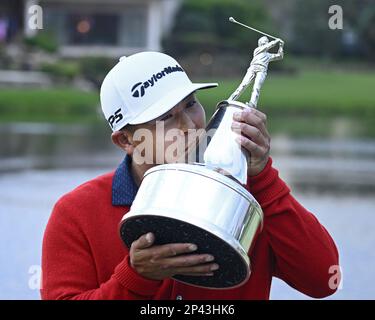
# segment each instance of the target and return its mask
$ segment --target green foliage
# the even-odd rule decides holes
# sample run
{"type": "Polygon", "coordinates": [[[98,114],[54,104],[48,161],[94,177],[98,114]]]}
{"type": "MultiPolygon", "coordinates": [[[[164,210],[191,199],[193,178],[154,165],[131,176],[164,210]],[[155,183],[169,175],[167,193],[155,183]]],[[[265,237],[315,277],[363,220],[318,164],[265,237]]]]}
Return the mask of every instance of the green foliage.
{"type": "Polygon", "coordinates": [[[364,50],[367,57],[373,61],[375,56],[375,6],[373,6],[364,11],[363,11],[359,18],[358,27],[358,31],[360,36],[362,40],[364,50]]]}
{"type": "Polygon", "coordinates": [[[58,48],[58,44],[55,36],[51,33],[44,31],[40,31],[33,37],[24,39],[25,44],[31,47],[37,48],[47,52],[49,53],[53,53],[57,52],[58,48]]]}
{"type": "MultiPolygon", "coordinates": [[[[373,83],[375,83],[375,76],[369,73],[312,71],[303,71],[298,76],[276,75],[271,72],[262,90],[259,103],[259,109],[268,115],[268,128],[272,135],[279,133],[295,136],[306,136],[327,137],[335,134],[336,128],[345,124],[347,135],[351,137],[375,137],[375,96],[373,92],[373,83]]],[[[198,91],[197,96],[199,100],[206,109],[207,119],[212,115],[218,102],[227,98],[238,86],[240,79],[215,79],[219,84],[218,88],[198,91]]],[[[252,88],[248,88],[239,100],[248,101],[252,88]]],[[[201,79],[200,81],[212,81],[212,79],[201,79]]]]}
{"type": "Polygon", "coordinates": [[[94,84],[99,88],[105,76],[111,68],[115,65],[116,61],[114,59],[105,57],[85,57],[80,59],[68,60],[60,60],[56,62],[52,63],[45,63],[41,65],[40,70],[48,73],[53,76],[59,80],[71,80],[78,75],[83,77],[94,84]]]}
{"type": "Polygon", "coordinates": [[[111,58],[103,57],[86,57],[79,60],[82,75],[88,80],[95,84],[99,88],[105,76],[108,72],[117,62],[117,60],[111,58]]]}
{"type": "MultiPolygon", "coordinates": [[[[374,74],[367,73],[320,70],[311,62],[311,70],[305,70],[296,75],[275,74],[271,71],[260,96],[259,109],[267,114],[270,133],[286,133],[294,135],[311,135],[318,136],[327,135],[335,125],[343,121],[349,123],[349,130],[352,135],[375,137],[375,96],[373,92],[374,74]]],[[[103,122],[103,118],[99,110],[99,96],[97,92],[87,93],[72,89],[1,89],[0,94],[0,121],[22,121],[53,122],[57,121],[74,122],[103,122]]],[[[218,102],[227,98],[239,84],[241,78],[231,79],[226,78],[221,80],[216,79],[193,79],[197,82],[219,82],[219,87],[207,90],[201,90],[197,92],[198,98],[206,110],[207,118],[212,115],[218,102]]],[[[246,101],[250,95],[251,88],[248,88],[239,101],[246,101]]]]}
{"type": "Polygon", "coordinates": [[[72,89],[21,89],[4,89],[0,91],[0,117],[1,121],[75,121],[88,121],[98,117],[96,109],[99,102],[99,98],[97,93],[87,93],[72,89]]]}
{"type": "Polygon", "coordinates": [[[306,54],[318,56],[339,57],[350,55],[360,56],[365,54],[372,61],[375,50],[375,9],[373,0],[363,0],[359,1],[353,0],[306,0],[302,1],[294,0],[295,3],[291,12],[293,38],[290,44],[291,51],[297,54],[306,54]],[[328,21],[331,16],[328,12],[328,8],[333,5],[338,5],[342,7],[343,11],[343,29],[331,30],[328,26],[328,21]],[[343,41],[344,37],[352,31],[357,39],[357,43],[351,48],[347,48],[343,41]]]}
{"type": "Polygon", "coordinates": [[[2,43],[0,43],[0,69],[8,69],[11,64],[11,58],[6,54],[5,45],[2,43]]]}
{"type": "Polygon", "coordinates": [[[258,28],[270,31],[266,13],[264,6],[261,1],[233,0],[186,0],[182,5],[176,17],[174,28],[168,37],[164,39],[163,44],[166,51],[178,55],[186,55],[193,52],[210,52],[210,53],[227,51],[240,50],[248,51],[249,44],[256,43],[259,35],[229,22],[228,19],[231,15],[237,20],[243,23],[258,27],[258,28]]]}
{"type": "Polygon", "coordinates": [[[79,75],[80,71],[80,65],[76,62],[72,62],[60,60],[54,63],[45,63],[41,65],[40,70],[49,74],[55,77],[71,80],[78,75],[79,75]]]}
{"type": "MultiPolygon", "coordinates": [[[[336,71],[329,72],[321,71],[304,71],[296,76],[278,75],[270,73],[262,89],[259,103],[262,110],[275,116],[282,115],[307,115],[331,116],[347,115],[345,116],[371,117],[375,120],[375,96],[373,93],[373,85],[375,82],[375,76],[367,73],[344,72],[336,71]]],[[[225,79],[217,81],[220,85],[216,88],[208,90],[198,91],[198,96],[209,114],[212,114],[216,105],[219,101],[227,98],[236,88],[240,84],[240,79],[233,80],[225,79]]],[[[250,86],[239,100],[244,101],[250,97],[251,88],[250,86]]]]}

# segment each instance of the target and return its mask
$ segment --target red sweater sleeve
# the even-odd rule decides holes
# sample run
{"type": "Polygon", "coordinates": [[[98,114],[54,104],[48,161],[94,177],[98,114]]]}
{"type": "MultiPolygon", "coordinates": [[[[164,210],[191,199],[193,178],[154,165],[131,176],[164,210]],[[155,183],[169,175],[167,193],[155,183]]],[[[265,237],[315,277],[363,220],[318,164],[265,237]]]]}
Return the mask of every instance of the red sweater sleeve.
{"type": "Polygon", "coordinates": [[[129,257],[125,256],[122,262],[118,264],[109,280],[99,285],[95,268],[95,263],[91,254],[90,247],[83,231],[81,230],[80,225],[73,214],[71,214],[72,210],[65,208],[63,201],[59,201],[55,206],[46,228],[43,241],[42,266],[42,280],[41,295],[42,299],[117,299],[152,299],[154,295],[158,290],[162,282],[146,279],[142,277],[133,270],[129,264],[129,257]]]}
{"type": "Polygon", "coordinates": [[[280,178],[276,169],[272,167],[272,159],[270,158],[264,170],[255,177],[249,177],[247,188],[261,205],[264,213],[264,229],[270,245],[274,260],[273,275],[283,280],[291,286],[304,294],[317,298],[325,297],[332,294],[336,290],[329,287],[329,280],[332,275],[329,271],[331,266],[338,266],[338,252],[334,242],[327,231],[319,222],[316,217],[295,200],[286,184],[280,178]]]}

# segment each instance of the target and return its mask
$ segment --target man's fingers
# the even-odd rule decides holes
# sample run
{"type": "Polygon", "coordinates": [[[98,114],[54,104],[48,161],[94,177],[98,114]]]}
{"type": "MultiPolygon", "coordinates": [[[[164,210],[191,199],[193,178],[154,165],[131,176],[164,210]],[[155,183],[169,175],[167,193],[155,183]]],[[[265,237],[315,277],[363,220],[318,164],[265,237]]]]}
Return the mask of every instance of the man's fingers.
{"type": "Polygon", "coordinates": [[[266,114],[265,114],[257,109],[254,109],[251,111],[265,123],[267,122],[267,118],[266,114]]]}
{"type": "Polygon", "coordinates": [[[176,268],[174,274],[180,274],[199,275],[205,275],[209,273],[213,273],[215,271],[219,269],[219,265],[214,263],[212,264],[208,264],[190,267],[184,267],[176,268]]]}
{"type": "Polygon", "coordinates": [[[171,268],[186,267],[204,264],[204,263],[211,262],[215,259],[212,255],[204,254],[192,254],[190,255],[185,255],[179,256],[172,258],[163,259],[161,267],[165,269],[166,268],[171,268]]]}
{"type": "Polygon", "coordinates": [[[149,260],[153,263],[157,262],[158,260],[176,256],[182,254],[190,253],[196,251],[198,247],[194,244],[188,243],[176,243],[174,244],[156,245],[138,252],[137,257],[140,259],[145,259],[149,260]]]}
{"type": "Polygon", "coordinates": [[[212,272],[208,273],[187,273],[181,274],[179,275],[190,276],[212,276],[215,274],[212,272]]]}
{"type": "Polygon", "coordinates": [[[259,118],[264,122],[268,121],[267,120],[267,116],[264,113],[259,110],[254,108],[249,108],[251,109],[245,109],[244,111],[236,113],[234,116],[235,120],[237,120],[236,117],[238,116],[241,118],[238,120],[244,121],[246,120],[248,116],[254,115],[259,118]]]}
{"type": "Polygon", "coordinates": [[[234,121],[232,124],[232,128],[235,133],[244,135],[249,138],[256,143],[260,145],[265,146],[267,145],[267,139],[259,129],[255,127],[242,122],[238,122],[234,121]]]}
{"type": "Polygon", "coordinates": [[[242,146],[253,156],[262,158],[266,152],[263,148],[249,139],[243,136],[237,136],[236,139],[237,142],[242,146]]]}
{"type": "Polygon", "coordinates": [[[255,109],[251,109],[253,110],[247,110],[243,112],[235,113],[233,117],[235,121],[242,122],[255,127],[259,129],[265,136],[268,136],[269,134],[266,127],[266,115],[255,109]]]}
{"type": "Polygon", "coordinates": [[[144,235],[143,235],[135,241],[132,243],[131,248],[136,250],[138,249],[142,249],[149,248],[154,243],[155,237],[153,234],[154,233],[148,233],[144,235]]]}
{"type": "Polygon", "coordinates": [[[172,257],[182,254],[186,253],[190,253],[196,251],[198,247],[194,244],[190,243],[176,243],[174,244],[168,244],[164,245],[156,246],[153,248],[152,257],[156,259],[172,257]]]}

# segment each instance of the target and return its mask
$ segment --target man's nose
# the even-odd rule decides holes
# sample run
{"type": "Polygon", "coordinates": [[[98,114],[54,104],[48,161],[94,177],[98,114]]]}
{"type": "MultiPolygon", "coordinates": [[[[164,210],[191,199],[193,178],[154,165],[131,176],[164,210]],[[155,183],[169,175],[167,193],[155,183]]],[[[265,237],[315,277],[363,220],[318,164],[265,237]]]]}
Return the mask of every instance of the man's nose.
{"type": "Polygon", "coordinates": [[[180,130],[182,130],[183,133],[188,133],[188,130],[191,129],[195,129],[196,127],[196,126],[194,122],[189,115],[188,116],[184,110],[179,113],[178,122],[179,120],[178,126],[180,130]]]}

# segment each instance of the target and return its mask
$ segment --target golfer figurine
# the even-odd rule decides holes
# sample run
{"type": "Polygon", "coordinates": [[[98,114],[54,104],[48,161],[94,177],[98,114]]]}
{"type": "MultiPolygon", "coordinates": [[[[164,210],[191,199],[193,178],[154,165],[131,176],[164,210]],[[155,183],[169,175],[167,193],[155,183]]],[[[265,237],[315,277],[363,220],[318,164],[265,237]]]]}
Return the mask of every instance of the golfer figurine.
{"type": "MultiPolygon", "coordinates": [[[[267,71],[269,62],[273,61],[282,60],[284,52],[283,51],[284,41],[280,40],[282,39],[275,38],[275,40],[270,42],[267,36],[262,36],[258,41],[258,47],[254,51],[252,60],[246,74],[243,79],[241,83],[235,91],[231,95],[228,100],[237,100],[246,88],[254,81],[253,88],[250,100],[247,104],[252,107],[256,108],[258,101],[261,88],[265,80],[267,75],[267,71]],[[270,53],[269,50],[277,45],[279,43],[279,48],[277,53],[270,53]]],[[[258,30],[242,24],[236,21],[232,18],[228,19],[232,22],[237,23],[260,33],[266,34],[258,30]]]]}

